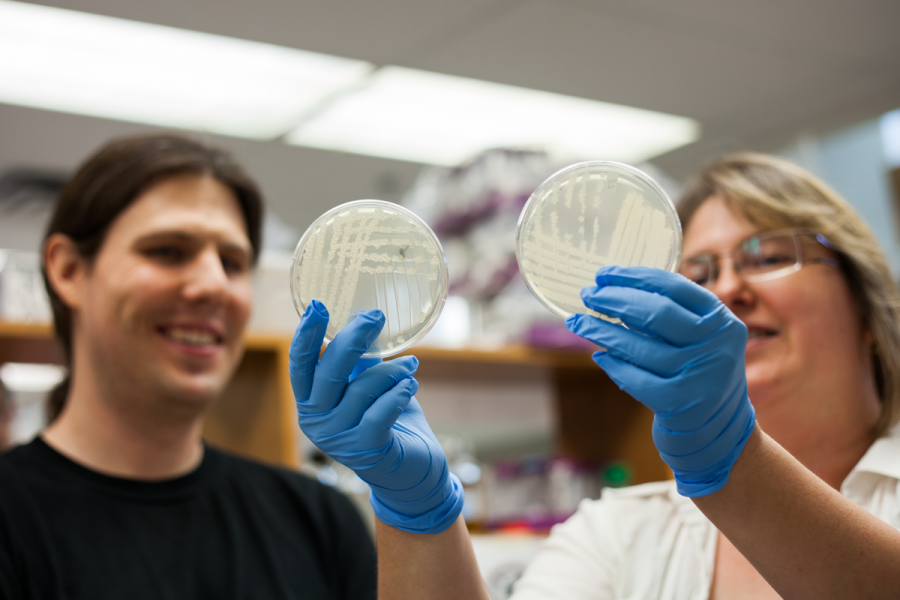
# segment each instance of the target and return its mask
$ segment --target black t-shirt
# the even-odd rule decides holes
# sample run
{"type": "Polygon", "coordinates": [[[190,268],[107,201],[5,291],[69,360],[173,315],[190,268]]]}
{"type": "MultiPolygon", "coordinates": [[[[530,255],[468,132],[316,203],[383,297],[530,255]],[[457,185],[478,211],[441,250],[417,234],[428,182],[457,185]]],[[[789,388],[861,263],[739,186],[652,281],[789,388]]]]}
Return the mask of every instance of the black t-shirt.
{"type": "Polygon", "coordinates": [[[373,543],[355,507],[343,495],[301,474],[256,463],[206,447],[201,465],[189,475],[161,482],[134,481],[100,474],[71,461],[39,439],[0,455],[0,596],[3,600],[208,599],[367,599],[376,597],[376,563],[373,543]]]}

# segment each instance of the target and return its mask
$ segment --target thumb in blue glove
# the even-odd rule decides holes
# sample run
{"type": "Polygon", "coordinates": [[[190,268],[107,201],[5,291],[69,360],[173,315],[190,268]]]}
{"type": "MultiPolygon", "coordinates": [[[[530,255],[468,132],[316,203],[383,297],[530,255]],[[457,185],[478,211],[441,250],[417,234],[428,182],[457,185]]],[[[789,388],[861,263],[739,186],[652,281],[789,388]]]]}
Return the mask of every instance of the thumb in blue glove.
{"type": "Polygon", "coordinates": [[[378,519],[399,529],[419,533],[438,533],[453,524],[462,510],[463,494],[460,482],[449,471],[446,458],[413,395],[419,386],[413,377],[419,363],[414,357],[402,357],[383,364],[379,359],[360,358],[377,338],[384,324],[384,315],[379,311],[362,312],[333,339],[320,359],[319,355],[328,321],[328,312],[322,303],[313,300],[302,317],[294,336],[289,353],[289,370],[297,407],[300,427],[312,442],[335,460],[355,471],[371,488],[370,499],[378,519]]]}
{"type": "Polygon", "coordinates": [[[661,457],[673,469],[679,493],[689,497],[703,496],[716,491],[726,484],[732,468],[755,426],[755,413],[748,397],[744,359],[747,336],[746,326],[713,294],[679,275],[643,267],[603,267],[596,274],[596,287],[583,288],[582,299],[588,308],[622,320],[624,327],[587,315],[577,314],[569,317],[565,323],[571,331],[607,349],[594,354],[594,360],[620,388],[654,411],[653,438],[661,457]]]}

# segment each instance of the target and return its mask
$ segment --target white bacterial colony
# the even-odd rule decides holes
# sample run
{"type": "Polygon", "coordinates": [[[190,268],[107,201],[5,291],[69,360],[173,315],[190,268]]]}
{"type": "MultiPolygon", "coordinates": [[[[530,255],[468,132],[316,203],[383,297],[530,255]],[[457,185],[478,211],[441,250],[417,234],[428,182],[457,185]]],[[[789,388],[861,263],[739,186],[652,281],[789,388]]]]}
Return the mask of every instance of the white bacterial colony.
{"type": "Polygon", "coordinates": [[[666,268],[674,239],[673,232],[667,223],[666,215],[663,211],[644,205],[644,197],[633,191],[628,195],[620,213],[610,246],[613,253],[609,258],[611,264],[627,266],[642,266],[666,268]]]}
{"type": "MultiPolygon", "coordinates": [[[[521,264],[523,275],[528,279],[536,293],[549,303],[569,313],[586,311],[580,297],[581,288],[594,284],[596,270],[605,265],[668,267],[674,241],[674,233],[667,221],[666,213],[646,204],[643,195],[637,191],[629,190],[622,204],[610,237],[611,224],[606,222],[612,215],[604,215],[603,202],[611,202],[599,189],[588,198],[589,174],[585,173],[560,185],[554,186],[535,209],[522,233],[521,264]]],[[[604,177],[592,188],[607,185],[614,190],[615,181],[607,182],[604,177]]]]}
{"type": "Polygon", "coordinates": [[[324,303],[330,314],[329,333],[340,330],[357,310],[377,308],[385,313],[386,323],[379,340],[380,349],[387,350],[406,342],[424,322],[433,307],[441,264],[441,258],[433,242],[417,224],[400,215],[380,210],[353,208],[324,223],[313,232],[304,247],[297,285],[304,305],[316,298],[324,303]]]}

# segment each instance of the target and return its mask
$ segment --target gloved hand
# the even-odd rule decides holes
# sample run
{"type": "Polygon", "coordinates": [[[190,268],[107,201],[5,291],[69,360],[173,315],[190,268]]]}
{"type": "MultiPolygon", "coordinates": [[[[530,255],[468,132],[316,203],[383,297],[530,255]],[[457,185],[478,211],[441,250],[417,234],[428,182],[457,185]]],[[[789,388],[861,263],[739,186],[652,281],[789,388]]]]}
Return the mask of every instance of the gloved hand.
{"type": "Polygon", "coordinates": [[[654,411],[653,438],[661,457],[674,471],[679,493],[690,498],[717,492],[727,482],[731,469],[755,426],[755,413],[748,397],[744,358],[747,336],[746,326],[710,292],[679,275],[643,267],[603,267],[596,274],[596,286],[582,289],[582,298],[587,308],[621,319],[626,327],[583,314],[572,315],[565,321],[569,330],[605,348],[592,356],[619,387],[654,411]]]}
{"type": "Polygon", "coordinates": [[[300,427],[316,446],[335,460],[355,471],[371,488],[370,500],[377,516],[382,522],[403,530],[418,533],[436,533],[447,529],[459,516],[463,503],[463,491],[459,480],[449,472],[446,458],[414,397],[418,384],[413,377],[419,363],[414,357],[403,357],[384,363],[360,358],[378,336],[384,324],[384,315],[379,311],[362,312],[333,339],[320,359],[319,355],[328,321],[328,312],[322,303],[313,300],[302,317],[292,341],[289,353],[289,370],[297,407],[300,427]]]}

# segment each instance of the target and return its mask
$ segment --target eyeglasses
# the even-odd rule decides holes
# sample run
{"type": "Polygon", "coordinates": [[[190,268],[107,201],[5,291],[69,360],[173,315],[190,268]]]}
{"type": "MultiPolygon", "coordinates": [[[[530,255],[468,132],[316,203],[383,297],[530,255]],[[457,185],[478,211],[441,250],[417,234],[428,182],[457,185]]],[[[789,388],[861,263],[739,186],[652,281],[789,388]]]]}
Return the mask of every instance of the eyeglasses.
{"type": "Polygon", "coordinates": [[[692,281],[707,288],[713,287],[721,271],[720,264],[722,258],[731,257],[735,271],[747,282],[758,282],[778,278],[797,271],[806,263],[824,264],[836,268],[841,268],[841,264],[838,260],[822,257],[803,257],[803,239],[811,239],[830,250],[834,250],[834,246],[824,236],[801,229],[789,229],[759,233],[740,242],[732,251],[719,254],[702,254],[686,260],[681,264],[680,273],[692,281]]]}

